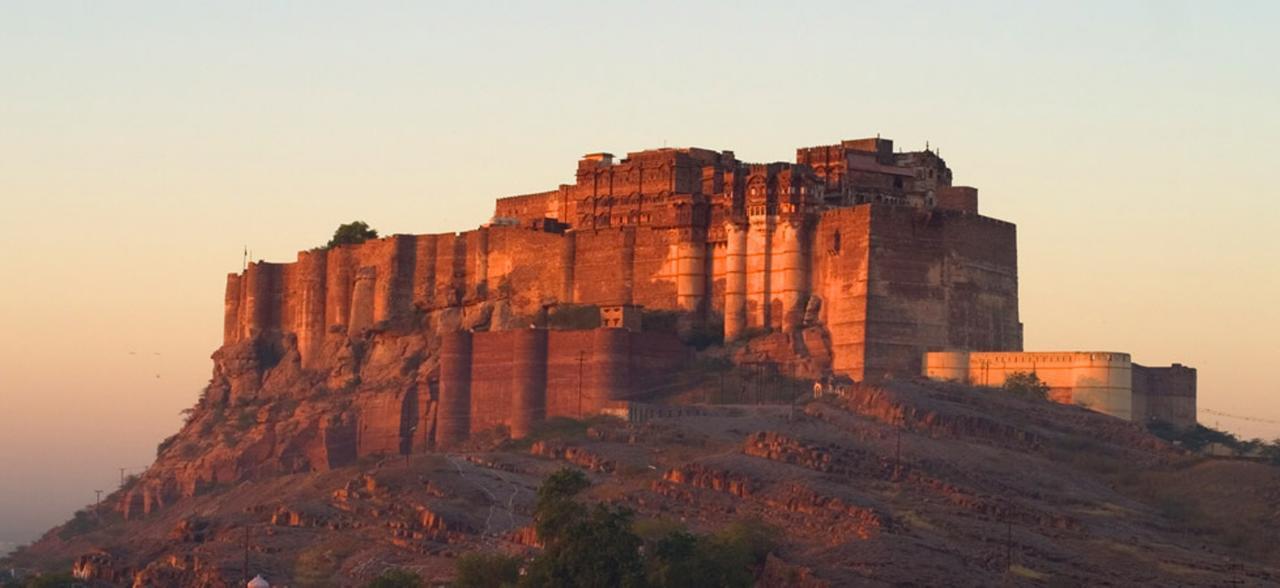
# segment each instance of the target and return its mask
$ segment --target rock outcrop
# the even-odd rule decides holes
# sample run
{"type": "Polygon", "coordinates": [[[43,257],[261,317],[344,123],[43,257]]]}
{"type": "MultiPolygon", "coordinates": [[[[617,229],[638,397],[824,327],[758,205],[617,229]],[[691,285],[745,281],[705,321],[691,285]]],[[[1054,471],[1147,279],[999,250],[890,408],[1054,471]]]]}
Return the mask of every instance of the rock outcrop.
{"type": "Polygon", "coordinates": [[[437,344],[429,333],[385,333],[369,331],[360,337],[331,342],[318,365],[328,369],[302,369],[294,337],[261,337],[223,347],[213,357],[215,365],[212,381],[182,430],[162,444],[155,463],[120,500],[120,508],[127,518],[147,513],[210,488],[251,478],[300,472],[320,472],[351,464],[363,456],[426,451],[433,432],[436,402],[431,393],[436,368],[432,355],[437,344]]]}

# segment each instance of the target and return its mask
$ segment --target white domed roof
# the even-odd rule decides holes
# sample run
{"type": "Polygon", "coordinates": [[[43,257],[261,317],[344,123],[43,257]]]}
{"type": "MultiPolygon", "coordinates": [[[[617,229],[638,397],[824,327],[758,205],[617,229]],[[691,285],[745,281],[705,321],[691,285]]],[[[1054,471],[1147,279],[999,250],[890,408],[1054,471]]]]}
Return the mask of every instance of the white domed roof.
{"type": "Polygon", "coordinates": [[[248,582],[247,588],[270,588],[269,583],[260,575],[256,575],[252,580],[248,582]]]}

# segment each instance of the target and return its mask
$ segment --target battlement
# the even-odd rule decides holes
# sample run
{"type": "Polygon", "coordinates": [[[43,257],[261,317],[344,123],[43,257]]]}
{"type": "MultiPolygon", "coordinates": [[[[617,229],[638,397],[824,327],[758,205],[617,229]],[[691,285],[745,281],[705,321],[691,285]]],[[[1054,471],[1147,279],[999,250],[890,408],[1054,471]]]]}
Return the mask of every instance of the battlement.
{"type": "Polygon", "coordinates": [[[733,152],[693,147],[667,147],[628,152],[620,161],[608,152],[587,153],[578,162],[574,182],[550,191],[500,198],[495,208],[494,224],[532,227],[543,219],[555,219],[554,227],[597,230],[618,226],[696,227],[722,223],[724,218],[742,221],[749,215],[806,214],[825,208],[877,203],[926,209],[941,208],[977,213],[976,188],[950,188],[951,172],[935,151],[893,153],[893,141],[877,137],[797,149],[796,162],[747,163],[737,160],[733,152]]]}
{"type": "Polygon", "coordinates": [[[978,214],[978,192],[976,188],[960,186],[948,186],[937,190],[935,203],[937,208],[978,214]]]}
{"type": "Polygon", "coordinates": [[[601,167],[613,165],[614,154],[605,152],[585,154],[580,161],[580,167],[584,166],[595,167],[601,167]]]}
{"type": "Polygon", "coordinates": [[[850,156],[869,156],[885,164],[893,164],[893,140],[876,137],[862,139],[844,140],[836,144],[797,148],[796,153],[796,163],[810,166],[820,173],[826,172],[830,167],[843,165],[850,156]]]}
{"type": "Polygon", "coordinates": [[[732,160],[732,152],[723,152],[697,147],[662,147],[664,148],[649,149],[628,153],[626,158],[622,160],[621,164],[625,164],[643,161],[668,161],[674,163],[695,163],[703,165],[715,165],[723,162],[728,154],[728,159],[732,160]]]}

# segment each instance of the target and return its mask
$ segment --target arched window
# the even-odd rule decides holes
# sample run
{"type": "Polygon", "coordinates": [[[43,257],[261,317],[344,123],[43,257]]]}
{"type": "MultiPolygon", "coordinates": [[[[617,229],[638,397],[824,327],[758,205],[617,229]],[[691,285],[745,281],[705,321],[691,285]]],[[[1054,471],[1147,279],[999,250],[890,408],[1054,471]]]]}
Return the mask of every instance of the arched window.
{"type": "Polygon", "coordinates": [[[832,240],[832,251],[835,253],[839,253],[841,249],[842,238],[839,230],[834,232],[832,240]]]}

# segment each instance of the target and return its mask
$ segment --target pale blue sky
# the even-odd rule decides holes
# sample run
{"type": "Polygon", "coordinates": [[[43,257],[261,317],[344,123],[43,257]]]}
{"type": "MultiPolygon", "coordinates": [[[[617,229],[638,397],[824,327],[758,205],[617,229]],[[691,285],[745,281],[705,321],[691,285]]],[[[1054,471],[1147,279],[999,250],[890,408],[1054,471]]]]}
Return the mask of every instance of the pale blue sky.
{"type": "MultiPolygon", "coordinates": [[[[791,160],[796,147],[882,133],[908,148],[938,145],[960,183],[979,186],[984,213],[1018,223],[1023,317],[1028,349],[1110,349],[1130,352],[1141,363],[1185,362],[1200,368],[1201,406],[1280,421],[1280,398],[1271,368],[1280,352],[1279,204],[1272,174],[1280,133],[1277,23],[1280,5],[1273,2],[831,2],[331,3],[51,2],[0,2],[0,321],[0,408],[0,541],[27,541],[116,480],[118,467],[144,466],[206,381],[220,333],[224,274],[239,269],[243,244],[271,261],[323,242],[337,223],[360,217],[387,234],[469,229],[486,220],[497,196],[542,190],[571,180],[577,156],[594,150],[623,152],[667,144],[729,149],[751,161],[791,160]]],[[[1208,417],[1247,435],[1280,436],[1280,425],[1208,417]]]]}

